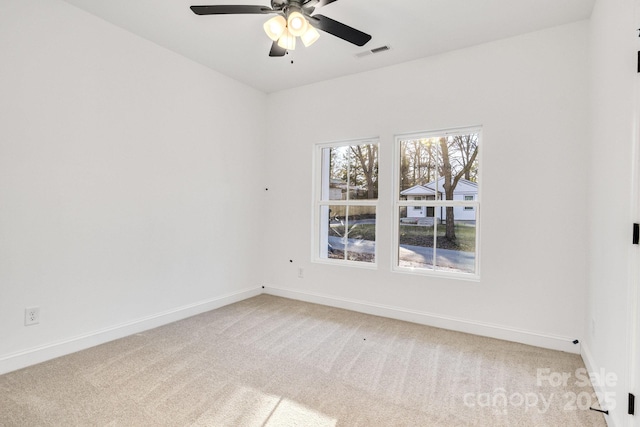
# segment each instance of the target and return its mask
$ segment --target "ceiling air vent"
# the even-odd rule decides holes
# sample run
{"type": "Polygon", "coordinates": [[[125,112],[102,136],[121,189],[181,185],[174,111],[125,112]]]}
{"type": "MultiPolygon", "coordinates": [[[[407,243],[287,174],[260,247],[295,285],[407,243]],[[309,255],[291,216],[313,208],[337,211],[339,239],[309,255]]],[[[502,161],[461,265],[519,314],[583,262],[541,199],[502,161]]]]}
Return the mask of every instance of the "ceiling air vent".
{"type": "Polygon", "coordinates": [[[386,45],[384,45],[373,49],[361,52],[355,55],[356,57],[360,58],[374,54],[379,53],[390,50],[390,46],[386,45]]]}

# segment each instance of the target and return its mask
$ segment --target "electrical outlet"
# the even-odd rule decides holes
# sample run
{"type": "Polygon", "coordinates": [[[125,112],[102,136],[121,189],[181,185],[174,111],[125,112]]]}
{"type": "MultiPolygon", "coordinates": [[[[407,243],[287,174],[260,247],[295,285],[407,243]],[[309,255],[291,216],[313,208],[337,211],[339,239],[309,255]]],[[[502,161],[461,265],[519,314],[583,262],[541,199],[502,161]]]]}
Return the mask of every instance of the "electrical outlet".
{"type": "Polygon", "coordinates": [[[298,270],[298,278],[303,278],[304,276],[304,269],[301,267],[299,267],[298,270]]]}
{"type": "Polygon", "coordinates": [[[39,323],[40,313],[40,308],[38,307],[31,307],[25,309],[25,326],[33,325],[39,323]]]}

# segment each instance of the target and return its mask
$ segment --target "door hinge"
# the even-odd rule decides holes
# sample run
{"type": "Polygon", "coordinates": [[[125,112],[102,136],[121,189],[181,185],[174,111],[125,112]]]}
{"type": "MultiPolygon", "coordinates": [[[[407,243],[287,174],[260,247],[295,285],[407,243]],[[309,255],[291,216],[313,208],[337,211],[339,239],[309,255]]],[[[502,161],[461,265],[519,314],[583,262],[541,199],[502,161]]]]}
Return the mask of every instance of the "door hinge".
{"type": "Polygon", "coordinates": [[[628,399],[628,414],[630,415],[634,415],[635,413],[635,398],[634,394],[630,393],[629,392],[628,399]]]}
{"type": "Polygon", "coordinates": [[[634,223],[633,226],[633,244],[637,244],[636,245],[640,243],[640,224],[636,223],[634,223]]]}

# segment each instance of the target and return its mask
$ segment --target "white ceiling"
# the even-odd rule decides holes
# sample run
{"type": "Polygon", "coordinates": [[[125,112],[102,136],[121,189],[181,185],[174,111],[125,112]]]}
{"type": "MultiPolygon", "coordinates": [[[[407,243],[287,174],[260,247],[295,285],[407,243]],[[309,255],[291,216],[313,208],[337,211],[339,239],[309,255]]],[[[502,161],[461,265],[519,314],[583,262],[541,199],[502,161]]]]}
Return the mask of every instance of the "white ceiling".
{"type": "Polygon", "coordinates": [[[362,48],[323,32],[315,44],[307,48],[301,45],[284,57],[274,58],[267,56],[272,43],[262,30],[262,24],[273,15],[219,15],[197,16],[188,7],[192,5],[245,4],[270,6],[270,0],[67,0],[65,1],[142,37],[255,88],[268,93],[377,68],[589,18],[595,0],[339,0],[315,11],[372,35],[372,40],[362,48]],[[359,54],[384,45],[391,46],[390,51],[359,57],[359,54]]]}

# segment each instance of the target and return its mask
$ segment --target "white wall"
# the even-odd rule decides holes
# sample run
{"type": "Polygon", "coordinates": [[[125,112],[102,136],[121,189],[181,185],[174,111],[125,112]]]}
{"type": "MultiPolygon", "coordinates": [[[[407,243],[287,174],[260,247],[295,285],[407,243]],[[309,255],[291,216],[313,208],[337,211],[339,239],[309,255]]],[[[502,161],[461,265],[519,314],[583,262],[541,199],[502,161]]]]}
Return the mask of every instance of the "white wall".
{"type": "Polygon", "coordinates": [[[581,22],[360,74],[273,94],[268,99],[270,123],[280,123],[281,111],[288,111],[286,124],[269,127],[269,223],[267,259],[269,292],[433,324],[578,352],[570,340],[582,338],[586,287],[587,229],[588,95],[588,22],[581,22]],[[483,125],[482,168],[481,282],[476,282],[391,273],[391,162],[394,134],[475,125],[483,125]],[[380,136],[380,203],[378,215],[378,269],[370,270],[310,263],[312,201],[310,196],[313,143],[380,136]],[[299,99],[312,104],[296,111],[299,99]],[[298,278],[298,267],[304,268],[304,278],[298,278]]]}
{"type": "Polygon", "coordinates": [[[623,141],[620,150],[605,150],[605,168],[588,170],[589,157],[588,34],[600,39],[592,49],[593,57],[617,60],[615,68],[595,64],[594,99],[594,144],[627,136],[617,125],[629,125],[629,104],[614,101],[624,86],[618,49],[612,49],[623,32],[614,23],[619,17],[601,1],[593,24],[582,22],[266,96],[56,0],[0,2],[0,194],[0,373],[35,361],[254,294],[258,285],[266,282],[269,292],[577,352],[570,339],[587,339],[596,365],[618,367],[625,363],[615,330],[622,318],[623,297],[608,292],[611,281],[628,283],[625,254],[604,249],[628,238],[629,204],[612,238],[600,233],[613,205],[631,190],[623,185],[610,195],[611,183],[629,178],[630,168],[617,166],[630,158],[630,146],[623,141]],[[391,158],[394,135],[400,133],[483,124],[481,282],[474,282],[391,273],[391,158]],[[381,143],[378,269],[368,270],[311,263],[311,160],[314,143],[379,135],[381,143]],[[41,306],[41,325],[23,327],[23,309],[29,306],[41,306]],[[297,99],[311,100],[313,111],[295,112],[297,99]],[[595,336],[585,336],[585,320],[596,319],[595,336]],[[585,314],[587,273],[592,274],[590,300],[585,314]],[[286,126],[280,125],[279,111],[291,110],[286,126]],[[588,211],[595,209],[593,232],[588,233],[588,211]],[[594,247],[591,266],[587,268],[587,244],[594,247]],[[267,225],[263,243],[259,237],[263,215],[267,225]],[[587,207],[588,194],[598,193],[587,207]],[[601,37],[612,28],[614,35],[601,37]]]}
{"type": "Polygon", "coordinates": [[[636,207],[638,196],[638,176],[634,174],[635,140],[634,127],[637,123],[637,111],[634,105],[634,80],[636,80],[636,51],[640,49],[636,31],[640,24],[634,17],[636,9],[634,0],[597,0],[590,23],[592,136],[591,141],[591,162],[589,177],[591,222],[589,228],[589,295],[585,320],[585,344],[582,349],[585,360],[595,372],[603,369],[618,376],[615,386],[603,387],[599,390],[617,399],[616,408],[610,408],[609,425],[625,426],[630,420],[627,411],[627,393],[633,390],[638,397],[638,387],[632,388],[629,379],[629,366],[637,366],[639,359],[633,357],[627,340],[631,331],[630,310],[632,287],[637,285],[637,278],[630,275],[638,261],[638,248],[631,245],[631,224],[640,220],[636,207]]]}
{"type": "Polygon", "coordinates": [[[259,208],[264,198],[262,151],[264,141],[266,96],[57,0],[0,1],[0,270],[0,373],[74,349],[210,308],[257,292],[261,277],[260,266],[259,208]],[[32,306],[41,307],[41,324],[23,327],[24,308],[32,306]]]}

